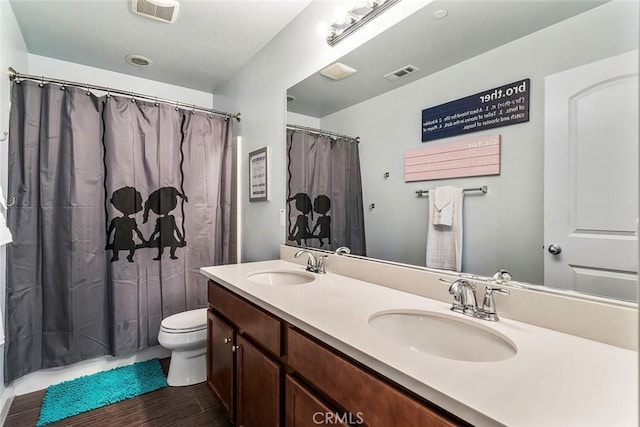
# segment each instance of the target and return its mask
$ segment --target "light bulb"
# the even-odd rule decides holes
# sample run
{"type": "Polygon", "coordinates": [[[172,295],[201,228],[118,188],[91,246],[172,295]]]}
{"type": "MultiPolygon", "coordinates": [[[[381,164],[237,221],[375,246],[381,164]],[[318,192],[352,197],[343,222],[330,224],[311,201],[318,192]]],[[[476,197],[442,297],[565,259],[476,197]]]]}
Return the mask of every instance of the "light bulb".
{"type": "Polygon", "coordinates": [[[358,20],[365,16],[373,10],[374,4],[374,0],[364,0],[357,3],[355,7],[349,12],[358,20]]]}
{"type": "Polygon", "coordinates": [[[319,37],[325,39],[329,33],[330,35],[330,28],[329,24],[323,21],[321,21],[316,24],[316,32],[319,37]]]}
{"type": "Polygon", "coordinates": [[[348,9],[344,6],[340,5],[342,6],[339,6],[335,7],[334,12],[334,19],[337,21],[344,19],[348,12],[348,9]]]}

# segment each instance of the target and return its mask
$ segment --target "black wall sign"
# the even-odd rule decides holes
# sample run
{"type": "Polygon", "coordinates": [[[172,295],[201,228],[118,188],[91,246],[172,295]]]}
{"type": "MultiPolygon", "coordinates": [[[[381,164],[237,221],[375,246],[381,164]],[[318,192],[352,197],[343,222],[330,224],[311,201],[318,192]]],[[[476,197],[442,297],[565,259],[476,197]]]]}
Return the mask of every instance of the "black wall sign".
{"type": "Polygon", "coordinates": [[[488,129],[529,121],[529,110],[530,78],[519,81],[473,95],[422,110],[422,142],[488,129]]]}

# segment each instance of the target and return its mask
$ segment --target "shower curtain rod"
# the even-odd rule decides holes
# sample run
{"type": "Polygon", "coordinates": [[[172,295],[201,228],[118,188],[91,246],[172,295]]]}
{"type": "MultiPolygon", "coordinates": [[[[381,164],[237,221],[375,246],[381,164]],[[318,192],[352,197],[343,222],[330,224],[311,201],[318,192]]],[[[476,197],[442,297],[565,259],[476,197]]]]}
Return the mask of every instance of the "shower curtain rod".
{"type": "Polygon", "coordinates": [[[233,118],[240,122],[241,117],[241,113],[233,114],[231,113],[218,111],[213,109],[161,98],[107,87],[52,78],[41,76],[37,76],[19,73],[11,67],[8,68],[9,79],[18,83],[22,80],[30,80],[42,83],[46,82],[59,84],[63,86],[72,86],[88,90],[90,89],[104,91],[108,94],[116,94],[129,96],[133,99],[137,99],[146,100],[157,103],[161,103],[171,105],[177,108],[190,109],[193,111],[199,111],[229,118],[233,118]]]}
{"type": "Polygon", "coordinates": [[[296,125],[292,124],[286,124],[287,129],[296,130],[308,131],[308,132],[324,136],[332,136],[344,138],[351,140],[357,143],[361,142],[360,141],[360,137],[353,137],[346,135],[334,132],[303,126],[296,125]]]}

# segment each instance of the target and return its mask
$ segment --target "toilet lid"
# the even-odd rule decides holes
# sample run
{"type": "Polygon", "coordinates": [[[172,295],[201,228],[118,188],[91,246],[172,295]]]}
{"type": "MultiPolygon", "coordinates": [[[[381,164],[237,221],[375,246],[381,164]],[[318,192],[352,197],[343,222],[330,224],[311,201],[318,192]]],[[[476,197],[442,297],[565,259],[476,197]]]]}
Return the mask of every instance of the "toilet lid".
{"type": "Polygon", "coordinates": [[[190,332],[205,329],[207,325],[207,308],[199,309],[187,311],[175,314],[164,319],[161,323],[161,328],[170,332],[190,332]]]}

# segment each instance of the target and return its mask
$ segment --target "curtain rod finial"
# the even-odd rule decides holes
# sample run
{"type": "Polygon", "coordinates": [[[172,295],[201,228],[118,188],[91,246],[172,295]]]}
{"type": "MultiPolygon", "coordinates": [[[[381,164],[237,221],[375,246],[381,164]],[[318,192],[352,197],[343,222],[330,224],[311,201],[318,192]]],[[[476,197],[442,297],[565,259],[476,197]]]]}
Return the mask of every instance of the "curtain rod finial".
{"type": "Polygon", "coordinates": [[[16,78],[18,73],[17,74],[16,70],[11,67],[9,67],[8,70],[9,79],[12,81],[16,78]]]}

